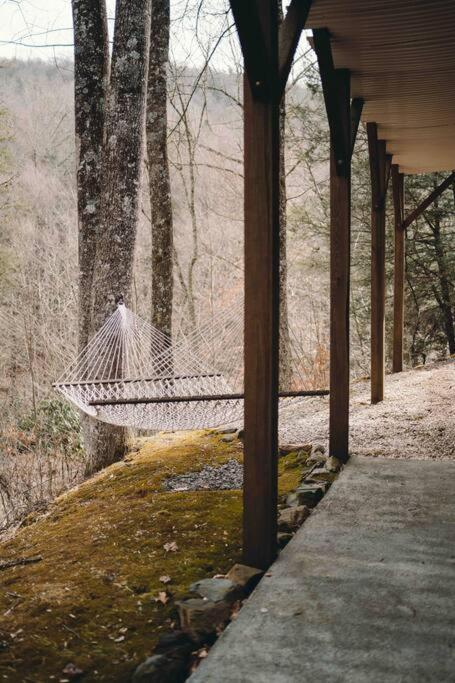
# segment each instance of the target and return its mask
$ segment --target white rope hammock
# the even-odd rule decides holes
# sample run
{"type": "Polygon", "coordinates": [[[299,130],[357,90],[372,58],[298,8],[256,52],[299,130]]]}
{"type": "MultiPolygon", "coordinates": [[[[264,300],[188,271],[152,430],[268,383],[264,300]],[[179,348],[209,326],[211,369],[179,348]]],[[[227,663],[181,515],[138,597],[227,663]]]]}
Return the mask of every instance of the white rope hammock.
{"type": "MultiPolygon", "coordinates": [[[[243,308],[243,302],[237,303],[214,317],[205,326],[172,344],[168,337],[136,315],[121,302],[118,307],[77,358],[54,385],[61,394],[84,412],[101,421],[120,426],[157,431],[170,431],[206,428],[243,422],[243,319],[239,313],[243,308]]],[[[302,400],[304,395],[325,395],[326,391],[307,392],[288,391],[280,393],[280,411],[302,400]]],[[[293,378],[302,386],[302,379],[297,371],[293,378]]]]}

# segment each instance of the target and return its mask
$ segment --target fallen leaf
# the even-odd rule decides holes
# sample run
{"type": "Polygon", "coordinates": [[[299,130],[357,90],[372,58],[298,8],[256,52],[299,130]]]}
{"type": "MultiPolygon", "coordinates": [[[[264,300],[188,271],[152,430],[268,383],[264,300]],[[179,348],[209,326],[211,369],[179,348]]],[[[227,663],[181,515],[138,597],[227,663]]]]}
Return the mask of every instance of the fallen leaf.
{"type": "Polygon", "coordinates": [[[178,546],[176,542],[174,541],[166,543],[165,543],[163,547],[166,552],[175,552],[178,550],[178,546]]]}
{"type": "Polygon", "coordinates": [[[118,637],[113,639],[113,641],[117,643],[121,642],[125,640],[125,636],[123,635],[122,635],[118,637]]]}
{"type": "Polygon", "coordinates": [[[171,577],[167,575],[163,575],[159,577],[159,581],[165,584],[170,583],[172,579],[171,578],[171,577]]]}

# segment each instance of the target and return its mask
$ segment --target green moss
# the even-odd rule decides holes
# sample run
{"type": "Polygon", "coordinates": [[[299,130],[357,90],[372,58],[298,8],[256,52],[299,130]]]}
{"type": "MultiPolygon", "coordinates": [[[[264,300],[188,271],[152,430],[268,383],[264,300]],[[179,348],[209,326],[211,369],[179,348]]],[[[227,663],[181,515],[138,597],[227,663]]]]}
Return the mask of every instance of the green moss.
{"type": "MultiPolygon", "coordinates": [[[[37,682],[63,678],[62,670],[69,661],[86,671],[85,681],[127,681],[135,666],[151,652],[161,631],[167,629],[174,618],[172,607],[155,600],[165,587],[159,578],[164,575],[172,578],[166,588],[174,595],[184,594],[191,582],[206,576],[226,572],[241,556],[242,495],[239,491],[164,492],[161,486],[164,478],[215,463],[221,464],[231,458],[242,459],[241,442],[224,443],[218,435],[207,432],[161,436],[147,442],[139,452],[114,465],[58,499],[46,516],[32,522],[17,533],[14,538],[0,545],[1,559],[42,555],[42,562],[2,571],[0,646],[3,640],[6,646],[0,651],[0,672],[4,680],[37,682]],[[178,550],[166,552],[164,545],[174,541],[178,550]]],[[[299,479],[299,468],[285,468],[292,460],[292,454],[279,460],[281,495],[295,487],[299,479]]]]}

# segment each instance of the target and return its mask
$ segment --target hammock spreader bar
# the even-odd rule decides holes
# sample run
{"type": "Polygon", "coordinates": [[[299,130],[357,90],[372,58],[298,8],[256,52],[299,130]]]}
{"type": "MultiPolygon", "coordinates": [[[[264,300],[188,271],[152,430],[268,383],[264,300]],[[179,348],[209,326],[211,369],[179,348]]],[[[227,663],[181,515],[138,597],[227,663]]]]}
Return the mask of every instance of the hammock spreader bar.
{"type": "MultiPolygon", "coordinates": [[[[233,393],[229,394],[199,395],[159,397],[148,397],[96,400],[88,402],[90,406],[125,405],[171,403],[180,403],[206,401],[220,401],[239,400],[244,399],[244,393],[233,393]]],[[[324,396],[329,395],[329,390],[309,390],[282,392],[278,394],[279,398],[286,398],[324,396]]]]}

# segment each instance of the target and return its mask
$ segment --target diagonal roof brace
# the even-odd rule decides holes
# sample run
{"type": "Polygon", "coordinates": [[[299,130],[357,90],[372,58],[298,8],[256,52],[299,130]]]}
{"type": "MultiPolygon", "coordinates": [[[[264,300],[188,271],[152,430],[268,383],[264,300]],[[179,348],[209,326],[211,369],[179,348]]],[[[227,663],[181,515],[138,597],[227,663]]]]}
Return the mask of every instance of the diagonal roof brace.
{"type": "Polygon", "coordinates": [[[420,203],[404,220],[401,225],[401,229],[404,230],[426,210],[447,188],[455,182],[455,171],[453,171],[442,183],[429,194],[427,198],[420,203]]]}
{"type": "Polygon", "coordinates": [[[291,0],[285,17],[279,28],[279,81],[278,85],[280,97],[283,93],[288,79],[292,64],[293,59],[311,6],[312,0],[291,0]]]}
{"type": "Polygon", "coordinates": [[[344,70],[335,70],[330,41],[330,35],[327,29],[313,29],[313,44],[317,57],[331,137],[331,141],[334,152],[337,172],[338,176],[345,174],[351,158],[351,136],[347,139],[342,121],[341,112],[339,105],[339,81],[338,74],[344,70]]]}
{"type": "Polygon", "coordinates": [[[230,0],[230,5],[234,18],[243,55],[245,71],[248,78],[253,95],[259,99],[267,98],[271,94],[271,90],[275,85],[271,83],[272,69],[272,58],[268,51],[264,37],[256,0],[230,0]]]}

